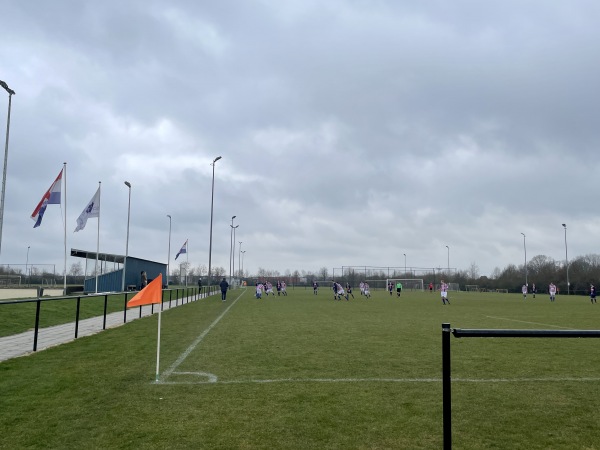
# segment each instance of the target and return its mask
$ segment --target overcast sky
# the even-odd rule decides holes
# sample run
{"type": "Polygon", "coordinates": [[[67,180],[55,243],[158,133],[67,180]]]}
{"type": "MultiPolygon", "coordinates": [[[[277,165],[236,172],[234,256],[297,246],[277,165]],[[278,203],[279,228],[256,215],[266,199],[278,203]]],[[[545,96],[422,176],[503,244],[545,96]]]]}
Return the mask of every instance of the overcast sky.
{"type": "MultiPolygon", "coordinates": [[[[96,251],[98,221],[90,218],[85,229],[74,234],[76,220],[101,183],[100,252],[125,254],[129,181],[132,185],[129,255],[167,263],[170,219],[172,215],[171,260],[189,238],[189,263],[208,266],[212,169],[212,159],[222,155],[215,168],[212,266],[229,269],[231,217],[236,214],[236,241],[243,241],[244,270],[315,271],[322,267],[361,266],[404,267],[426,267],[447,267],[466,270],[475,262],[483,276],[509,264],[524,264],[524,232],[528,259],[541,254],[564,262],[566,222],[569,259],[600,251],[599,191],[600,187],[600,88],[600,3],[593,1],[386,1],[382,0],[202,1],[105,0],[101,1],[1,1],[0,77],[13,91],[5,204],[0,264],[25,264],[29,247],[29,264],[54,264],[63,272],[63,205],[49,205],[40,228],[34,229],[30,214],[67,162],[67,247],[96,251]]],[[[3,144],[9,94],[0,88],[0,130],[3,144]]],[[[68,257],[67,268],[81,259],[68,257]]]]}

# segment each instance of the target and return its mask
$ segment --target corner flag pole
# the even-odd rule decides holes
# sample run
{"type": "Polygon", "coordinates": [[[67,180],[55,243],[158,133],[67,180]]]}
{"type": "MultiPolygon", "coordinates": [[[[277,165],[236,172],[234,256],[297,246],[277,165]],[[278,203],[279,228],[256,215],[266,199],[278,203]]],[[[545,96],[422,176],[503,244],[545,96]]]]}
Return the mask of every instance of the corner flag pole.
{"type": "MultiPolygon", "coordinates": [[[[159,371],[160,353],[161,331],[161,312],[162,308],[159,308],[158,317],[158,327],[157,346],[156,367],[156,374],[155,381],[158,382],[159,380],[159,371]]],[[[162,296],[162,292],[161,290],[161,294],[162,296]]]]}
{"type": "MultiPolygon", "coordinates": [[[[159,273],[157,277],[153,279],[150,283],[135,295],[132,299],[127,302],[127,307],[139,306],[153,304],[161,304],[163,299],[162,284],[162,273],[159,273]]],[[[157,351],[156,374],[155,379],[157,383],[159,380],[159,365],[160,345],[161,323],[161,308],[159,308],[158,317],[158,328],[157,351]]]]}

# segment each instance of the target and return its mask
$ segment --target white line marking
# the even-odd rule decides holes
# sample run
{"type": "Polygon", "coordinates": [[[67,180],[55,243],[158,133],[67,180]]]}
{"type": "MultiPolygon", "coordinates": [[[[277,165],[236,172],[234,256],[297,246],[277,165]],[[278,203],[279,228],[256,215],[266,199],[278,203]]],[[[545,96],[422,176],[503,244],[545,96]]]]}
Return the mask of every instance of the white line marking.
{"type": "Polygon", "coordinates": [[[485,316],[485,317],[493,319],[509,321],[523,323],[534,325],[538,325],[556,328],[568,329],[572,329],[572,327],[567,327],[561,326],[542,323],[533,322],[520,320],[508,318],[489,316],[485,316]]]}
{"type": "Polygon", "coordinates": [[[180,356],[162,375],[155,383],[164,383],[164,381],[160,381],[160,378],[167,379],[174,371],[187,357],[204,338],[218,323],[244,294],[247,293],[245,289],[231,304],[228,308],[219,315],[208,328],[201,333],[195,340],[180,356]]]}
{"type": "MultiPolygon", "coordinates": [[[[442,378],[352,378],[330,379],[324,378],[306,379],[285,378],[281,379],[248,380],[210,381],[184,381],[180,382],[172,381],[164,381],[159,384],[177,385],[178,384],[188,385],[197,384],[265,384],[288,383],[442,383],[442,378]]],[[[452,383],[515,383],[538,382],[596,382],[600,381],[600,377],[561,377],[553,378],[545,377],[543,378],[516,378],[512,379],[506,378],[477,379],[461,378],[453,378],[452,383]]],[[[189,372],[185,374],[195,375],[189,372]]]]}
{"type": "Polygon", "coordinates": [[[210,373],[202,372],[173,372],[172,375],[189,375],[203,377],[209,378],[208,379],[207,383],[216,383],[218,379],[216,375],[210,373]]]}

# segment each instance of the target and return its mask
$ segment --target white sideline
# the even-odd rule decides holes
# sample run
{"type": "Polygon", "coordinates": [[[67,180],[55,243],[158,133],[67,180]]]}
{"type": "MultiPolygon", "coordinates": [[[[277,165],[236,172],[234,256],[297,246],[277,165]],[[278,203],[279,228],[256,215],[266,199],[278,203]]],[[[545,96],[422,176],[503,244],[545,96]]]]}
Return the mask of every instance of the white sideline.
{"type": "MultiPolygon", "coordinates": [[[[174,370],[184,361],[195,348],[204,338],[218,323],[236,303],[240,297],[246,293],[245,289],[231,304],[231,305],[224,310],[213,322],[210,326],[199,335],[194,341],[179,357],[168,369],[164,371],[157,381],[154,382],[157,384],[165,384],[165,382],[160,379],[166,379],[173,374],[174,370]]],[[[212,380],[212,376],[216,379],[214,375],[201,372],[197,372],[196,375],[201,376],[209,376],[212,380]]]]}
{"type": "MultiPolygon", "coordinates": [[[[204,376],[210,379],[207,381],[163,381],[159,384],[178,385],[191,385],[196,384],[200,385],[213,384],[253,384],[286,383],[442,383],[442,378],[344,378],[338,379],[316,378],[299,379],[293,378],[274,379],[256,380],[257,379],[219,381],[215,375],[199,372],[181,372],[176,374],[182,374],[204,376]]],[[[596,382],[600,381],[600,377],[558,377],[556,378],[544,377],[542,378],[516,378],[512,379],[504,378],[479,379],[459,378],[452,378],[452,383],[515,383],[538,382],[596,382]]]]}

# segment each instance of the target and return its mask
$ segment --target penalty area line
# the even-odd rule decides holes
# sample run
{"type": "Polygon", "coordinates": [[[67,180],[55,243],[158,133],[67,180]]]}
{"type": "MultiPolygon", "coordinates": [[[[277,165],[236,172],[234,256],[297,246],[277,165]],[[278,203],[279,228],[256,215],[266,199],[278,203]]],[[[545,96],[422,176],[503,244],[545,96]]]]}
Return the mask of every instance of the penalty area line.
{"type": "Polygon", "coordinates": [[[555,328],[568,329],[572,329],[572,327],[567,327],[549,324],[534,322],[526,321],[515,319],[499,317],[491,316],[484,316],[492,319],[501,320],[515,322],[523,323],[533,325],[537,325],[555,328]]]}
{"type": "MultiPolygon", "coordinates": [[[[161,381],[168,378],[175,370],[189,355],[204,338],[220,321],[236,303],[246,292],[245,289],[231,304],[231,305],[224,310],[192,343],[179,357],[168,369],[163,372],[162,376],[158,380],[153,383],[157,384],[165,384],[165,381],[161,381]]],[[[205,374],[199,375],[201,374],[199,371],[198,375],[203,376],[205,374]]]]}

